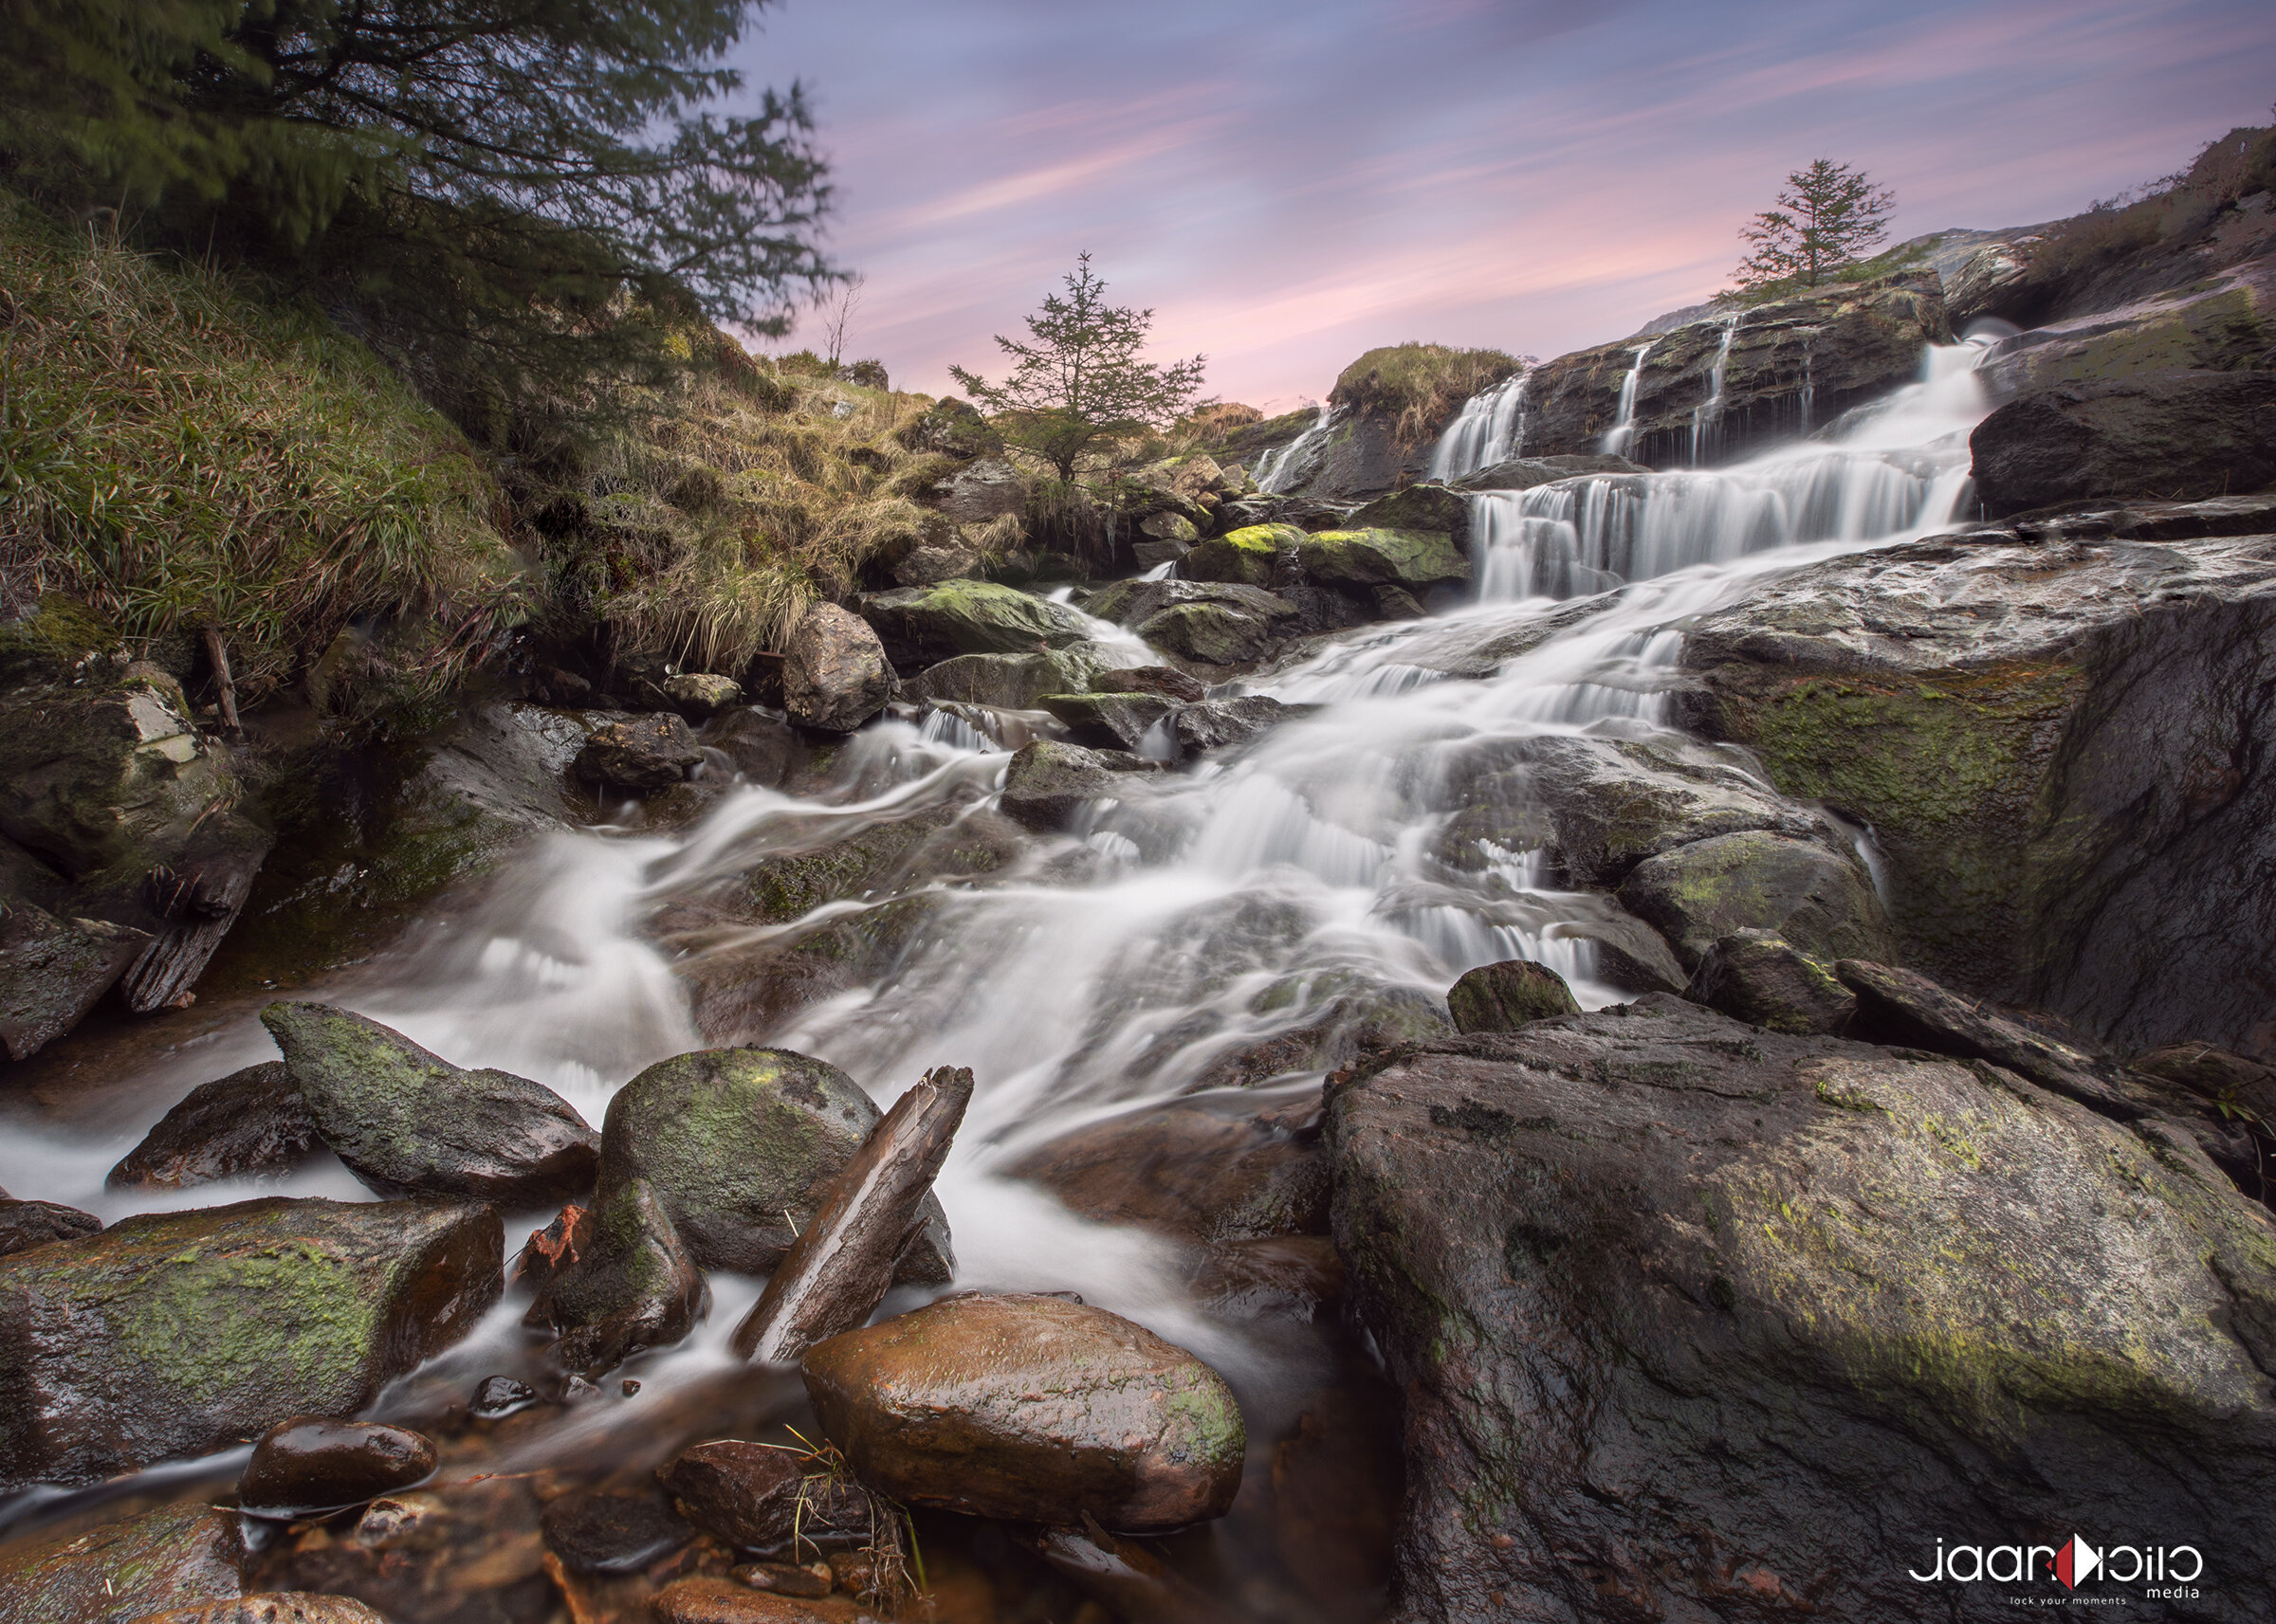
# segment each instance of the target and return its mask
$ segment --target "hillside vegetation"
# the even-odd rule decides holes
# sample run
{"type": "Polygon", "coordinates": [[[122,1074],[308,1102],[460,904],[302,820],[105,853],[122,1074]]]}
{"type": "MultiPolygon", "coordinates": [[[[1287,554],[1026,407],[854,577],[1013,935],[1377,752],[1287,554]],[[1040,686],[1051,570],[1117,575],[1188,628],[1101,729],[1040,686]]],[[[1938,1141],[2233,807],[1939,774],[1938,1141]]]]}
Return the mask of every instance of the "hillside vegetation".
{"type": "Polygon", "coordinates": [[[1519,371],[1520,360],[1499,350],[1458,348],[1429,343],[1410,342],[1369,350],[1341,372],[1330,395],[1331,403],[1390,421],[1394,442],[1409,447],[1432,437],[1460,402],[1519,371]]]}

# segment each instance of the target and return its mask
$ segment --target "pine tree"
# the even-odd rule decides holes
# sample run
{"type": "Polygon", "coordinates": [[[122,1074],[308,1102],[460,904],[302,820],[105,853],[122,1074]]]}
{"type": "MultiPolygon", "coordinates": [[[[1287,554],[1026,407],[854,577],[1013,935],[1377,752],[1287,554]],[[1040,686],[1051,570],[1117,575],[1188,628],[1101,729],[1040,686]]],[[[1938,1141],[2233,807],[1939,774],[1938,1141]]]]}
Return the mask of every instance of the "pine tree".
{"type": "Polygon", "coordinates": [[[1039,312],[1025,319],[1033,344],[996,335],[995,342],[1017,364],[1002,383],[994,384],[959,366],[949,372],[973,399],[996,416],[1007,438],[1051,462],[1062,481],[1072,478],[1079,459],[1102,441],[1128,436],[1168,424],[1197,405],[1206,356],[1198,356],[1165,366],[1138,358],[1155,312],[1106,304],[1106,283],[1091,270],[1091,254],[1079,253],[1076,270],[1064,278],[1067,296],[1047,295],[1039,312]]]}
{"type": "Polygon", "coordinates": [[[1875,187],[1863,171],[1820,157],[1804,170],[1790,173],[1773,210],[1757,214],[1739,235],[1755,249],[1736,269],[1739,286],[1752,289],[1774,283],[1794,281],[1813,288],[1885,237],[1883,219],[1894,207],[1894,191],[1875,187]]]}

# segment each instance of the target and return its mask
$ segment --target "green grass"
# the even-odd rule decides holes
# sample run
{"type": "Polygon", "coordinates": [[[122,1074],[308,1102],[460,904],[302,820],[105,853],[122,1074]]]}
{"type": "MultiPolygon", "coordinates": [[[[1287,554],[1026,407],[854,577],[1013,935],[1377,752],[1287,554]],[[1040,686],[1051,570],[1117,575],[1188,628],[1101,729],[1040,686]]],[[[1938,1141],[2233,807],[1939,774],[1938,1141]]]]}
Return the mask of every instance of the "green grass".
{"type": "Polygon", "coordinates": [[[414,397],[374,355],[313,311],[270,301],[249,285],[57,228],[21,200],[0,192],[0,601],[11,611],[51,593],[82,602],[126,638],[151,641],[219,628],[243,698],[255,701],[329,662],[328,690],[343,707],[376,695],[445,688],[516,608],[518,562],[501,534],[502,495],[457,431],[414,397]]]}
{"type": "Polygon", "coordinates": [[[1410,447],[1434,435],[1464,399],[1514,374],[1522,365],[1517,358],[1496,350],[1457,348],[1435,344],[1411,342],[1368,351],[1343,371],[1331,392],[1331,401],[1370,416],[1390,417],[1393,441],[1410,447]]]}

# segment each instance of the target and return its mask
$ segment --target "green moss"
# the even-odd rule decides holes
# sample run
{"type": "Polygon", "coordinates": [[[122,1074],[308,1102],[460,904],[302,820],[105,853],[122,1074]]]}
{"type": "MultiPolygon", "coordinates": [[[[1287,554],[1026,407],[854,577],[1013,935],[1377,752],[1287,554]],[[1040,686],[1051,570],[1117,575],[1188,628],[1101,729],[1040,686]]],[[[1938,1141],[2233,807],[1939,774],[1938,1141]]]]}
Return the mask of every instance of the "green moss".
{"type": "Polygon", "coordinates": [[[1469,578],[1469,564],[1445,533],[1375,529],[1320,532],[1308,536],[1297,545],[1298,559],[1308,578],[1322,584],[1344,586],[1398,586],[1415,592],[1469,578]]]}
{"type": "Polygon", "coordinates": [[[1239,1406],[1221,1380],[1204,1367],[1183,1373],[1184,1378],[1170,1386],[1166,1402],[1165,1448],[1172,1459],[1221,1466],[1235,1466],[1244,1458],[1247,1446],[1245,1427],[1239,1406]]]}
{"type": "Polygon", "coordinates": [[[1294,525],[1270,524],[1240,527],[1198,544],[1181,564],[1181,575],[1192,580],[1238,583],[1260,587],[1270,587],[1280,552],[1297,546],[1306,533],[1294,525]]]}

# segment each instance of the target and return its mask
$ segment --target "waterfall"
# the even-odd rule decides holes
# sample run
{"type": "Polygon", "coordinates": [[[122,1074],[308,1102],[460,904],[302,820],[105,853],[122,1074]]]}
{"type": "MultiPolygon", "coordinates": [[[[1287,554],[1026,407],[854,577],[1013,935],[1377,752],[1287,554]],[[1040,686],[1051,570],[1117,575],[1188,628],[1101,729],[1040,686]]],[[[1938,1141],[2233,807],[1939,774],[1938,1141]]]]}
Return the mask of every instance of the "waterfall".
{"type": "Polygon", "coordinates": [[[1744,312],[1735,312],[1724,319],[1722,333],[1716,355],[1711,366],[1709,393],[1699,407],[1695,408],[1691,426],[1690,463],[1696,468],[1715,448],[1710,437],[1719,440],[1719,423],[1724,409],[1726,372],[1735,336],[1744,312]]]}
{"type": "Polygon", "coordinates": [[[1323,444],[1331,432],[1335,413],[1330,406],[1322,404],[1313,425],[1286,446],[1264,452],[1258,459],[1254,476],[1260,489],[1267,494],[1281,494],[1311,472],[1309,464],[1315,447],[1323,444]]]}
{"type": "Polygon", "coordinates": [[[1634,438],[1634,415],[1642,371],[1649,352],[1654,346],[1654,340],[1636,347],[1633,365],[1624,379],[1620,394],[1615,424],[1603,438],[1600,448],[1606,455],[1624,455],[1634,438]]]}
{"type": "Polygon", "coordinates": [[[1525,392],[1534,365],[1529,361],[1509,378],[1468,398],[1434,446],[1427,478],[1444,483],[1461,479],[1507,459],[1522,455],[1525,428],[1525,392]]]}

